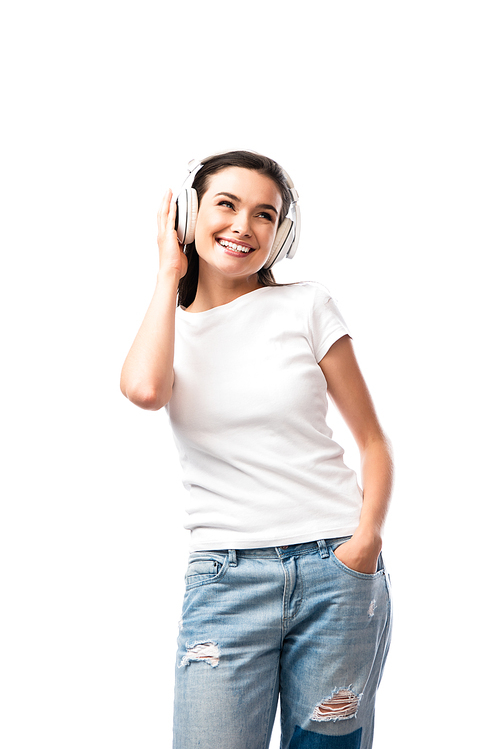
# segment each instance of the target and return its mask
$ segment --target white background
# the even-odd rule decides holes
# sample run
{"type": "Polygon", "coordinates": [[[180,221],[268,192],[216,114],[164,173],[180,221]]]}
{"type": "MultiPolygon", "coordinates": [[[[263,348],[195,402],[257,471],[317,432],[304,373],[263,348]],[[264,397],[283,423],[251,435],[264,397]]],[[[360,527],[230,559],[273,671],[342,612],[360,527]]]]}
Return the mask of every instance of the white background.
{"type": "MultiPolygon", "coordinates": [[[[188,161],[227,148],[248,148],[270,154],[291,173],[301,197],[303,232],[297,257],[276,267],[277,280],[319,280],[332,290],[352,330],[356,350],[382,422],[394,445],[398,478],[384,546],[395,595],[395,635],[379,697],[375,749],[491,746],[498,693],[497,538],[498,403],[499,109],[498,3],[481,1],[268,2],[234,3],[91,0],[20,2],[3,13],[0,47],[2,75],[1,201],[2,407],[1,629],[2,747],[14,749],[51,745],[52,749],[169,747],[175,643],[187,547],[179,469],[165,413],[142,412],[124,399],[118,388],[120,368],[153,292],[157,268],[156,211],[167,187],[179,189],[188,161]]],[[[358,462],[350,438],[341,431],[351,466],[358,462]]]]}

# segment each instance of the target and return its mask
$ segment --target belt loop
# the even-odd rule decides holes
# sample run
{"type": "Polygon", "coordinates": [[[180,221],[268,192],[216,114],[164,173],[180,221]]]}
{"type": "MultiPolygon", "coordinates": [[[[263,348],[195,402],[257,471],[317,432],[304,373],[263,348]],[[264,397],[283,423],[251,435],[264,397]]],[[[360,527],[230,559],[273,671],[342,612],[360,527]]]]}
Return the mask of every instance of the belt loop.
{"type": "Polygon", "coordinates": [[[234,567],[238,566],[237,565],[237,561],[236,550],[234,549],[229,549],[228,552],[229,562],[229,566],[234,567]]]}
{"type": "Polygon", "coordinates": [[[320,551],[321,558],[324,559],[329,557],[329,550],[325,540],[321,539],[317,540],[317,544],[320,551]]]}

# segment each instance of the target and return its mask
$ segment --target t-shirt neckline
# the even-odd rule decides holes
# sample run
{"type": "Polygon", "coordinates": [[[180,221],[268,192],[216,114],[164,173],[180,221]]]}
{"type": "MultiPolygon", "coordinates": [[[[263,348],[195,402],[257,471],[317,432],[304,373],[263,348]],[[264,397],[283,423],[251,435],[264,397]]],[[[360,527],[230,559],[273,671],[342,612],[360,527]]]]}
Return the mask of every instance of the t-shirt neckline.
{"type": "Polygon", "coordinates": [[[224,304],[216,306],[212,308],[198,312],[189,312],[184,306],[178,306],[177,310],[185,317],[194,318],[201,316],[205,316],[220,310],[224,310],[239,303],[247,297],[250,297],[257,293],[273,287],[269,286],[263,286],[248,292],[247,292],[224,304]]]}

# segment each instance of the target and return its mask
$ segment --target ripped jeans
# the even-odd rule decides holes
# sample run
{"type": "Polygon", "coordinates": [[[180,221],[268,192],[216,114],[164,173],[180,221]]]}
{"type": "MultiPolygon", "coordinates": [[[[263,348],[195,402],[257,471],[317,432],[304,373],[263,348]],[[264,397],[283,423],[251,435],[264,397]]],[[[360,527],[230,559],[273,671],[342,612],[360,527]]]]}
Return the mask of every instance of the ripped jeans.
{"type": "Polygon", "coordinates": [[[391,627],[390,583],[380,556],[376,574],[357,573],[347,567],[332,553],[347,537],[280,547],[191,553],[189,558],[177,656],[174,717],[174,749],[266,749],[269,745],[279,695],[281,707],[281,749],[368,749],[372,747],[375,698],[389,647],[391,627]]]}

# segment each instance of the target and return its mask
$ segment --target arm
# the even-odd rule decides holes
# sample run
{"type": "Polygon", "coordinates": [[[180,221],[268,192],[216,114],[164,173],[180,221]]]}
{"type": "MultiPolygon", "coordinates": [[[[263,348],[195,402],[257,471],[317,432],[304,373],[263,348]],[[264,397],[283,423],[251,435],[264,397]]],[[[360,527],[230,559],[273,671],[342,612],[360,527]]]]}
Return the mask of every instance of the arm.
{"type": "Polygon", "coordinates": [[[123,365],[120,382],[121,392],[135,404],[147,410],[158,410],[168,403],[172,394],[175,316],[178,282],[187,272],[187,259],[178,243],[175,227],[175,202],[169,189],[158,212],[158,240],[160,265],[154,294],[142,324],[123,365]]]}
{"type": "Polygon", "coordinates": [[[382,530],[390,499],[392,484],[393,464],[390,444],[383,432],[377,417],[372,400],[356,360],[350,337],[344,336],[333,344],[326,355],[319,364],[327,381],[328,393],[336,405],[353,435],[360,451],[363,492],[363,502],[359,524],[351,539],[339,547],[335,553],[342,562],[352,569],[369,574],[375,572],[377,559],[382,547],[382,530]]]}

